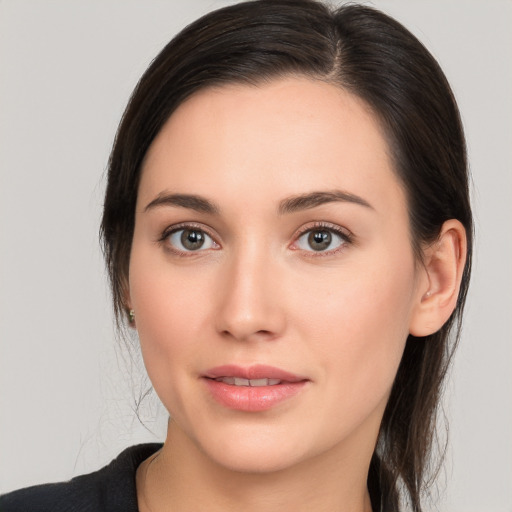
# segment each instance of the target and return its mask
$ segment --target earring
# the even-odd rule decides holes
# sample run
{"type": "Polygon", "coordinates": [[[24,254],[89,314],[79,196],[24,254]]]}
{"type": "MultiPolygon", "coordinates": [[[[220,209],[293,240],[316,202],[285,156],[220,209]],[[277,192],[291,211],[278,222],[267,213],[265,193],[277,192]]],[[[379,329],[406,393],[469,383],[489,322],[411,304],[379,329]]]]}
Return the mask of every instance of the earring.
{"type": "Polygon", "coordinates": [[[130,309],[128,313],[130,323],[134,323],[135,319],[135,313],[133,309],[130,309]]]}

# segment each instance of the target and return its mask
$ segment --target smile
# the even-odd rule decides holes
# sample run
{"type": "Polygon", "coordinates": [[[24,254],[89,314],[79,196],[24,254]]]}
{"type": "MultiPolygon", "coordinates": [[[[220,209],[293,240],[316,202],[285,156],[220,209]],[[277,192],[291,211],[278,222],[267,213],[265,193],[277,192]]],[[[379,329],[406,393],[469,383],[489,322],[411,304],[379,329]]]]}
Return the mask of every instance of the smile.
{"type": "Polygon", "coordinates": [[[286,401],[290,400],[303,390],[310,381],[308,379],[277,368],[264,365],[257,365],[249,367],[241,367],[234,365],[226,365],[209,370],[203,377],[209,395],[220,405],[229,409],[247,412],[257,412],[269,410],[286,401]]]}
{"type": "Polygon", "coordinates": [[[222,382],[229,385],[240,386],[262,387],[263,386],[271,386],[280,384],[282,381],[278,379],[271,379],[267,378],[257,379],[249,379],[234,377],[220,377],[214,380],[218,382],[222,382]]]}

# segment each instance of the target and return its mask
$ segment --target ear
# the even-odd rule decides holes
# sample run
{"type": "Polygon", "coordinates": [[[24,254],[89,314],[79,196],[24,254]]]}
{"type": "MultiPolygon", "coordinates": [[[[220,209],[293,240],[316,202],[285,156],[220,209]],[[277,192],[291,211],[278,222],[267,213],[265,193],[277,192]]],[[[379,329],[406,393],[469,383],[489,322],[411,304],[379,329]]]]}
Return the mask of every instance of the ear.
{"type": "Polygon", "coordinates": [[[423,275],[419,282],[418,292],[410,323],[409,331],[413,336],[422,337],[435,333],[442,327],[449,318],[456,306],[462,276],[466,259],[467,247],[465,227],[458,220],[450,219],[443,224],[439,237],[433,244],[424,250],[423,275]]]}

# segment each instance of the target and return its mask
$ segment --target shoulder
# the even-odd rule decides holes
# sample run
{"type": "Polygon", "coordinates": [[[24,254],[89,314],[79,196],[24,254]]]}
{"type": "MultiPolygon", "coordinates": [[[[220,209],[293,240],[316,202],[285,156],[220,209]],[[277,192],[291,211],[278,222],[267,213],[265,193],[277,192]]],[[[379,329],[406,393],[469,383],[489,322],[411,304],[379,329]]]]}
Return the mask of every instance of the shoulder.
{"type": "Polygon", "coordinates": [[[0,496],[0,512],[119,512],[137,512],[137,500],[135,482],[135,476],[137,468],[142,461],[161,448],[162,444],[144,444],[131,447],[125,450],[107,466],[95,472],[79,476],[67,482],[54,483],[34,486],[19,490],[0,496]]]}

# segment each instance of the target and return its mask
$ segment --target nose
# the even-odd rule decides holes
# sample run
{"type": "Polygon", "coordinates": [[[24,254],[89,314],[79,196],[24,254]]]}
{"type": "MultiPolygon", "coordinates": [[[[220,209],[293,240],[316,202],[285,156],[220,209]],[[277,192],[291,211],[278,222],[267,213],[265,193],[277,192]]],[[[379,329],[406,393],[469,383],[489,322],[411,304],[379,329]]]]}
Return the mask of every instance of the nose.
{"type": "Polygon", "coordinates": [[[216,315],[216,329],[223,337],[241,341],[273,340],[278,338],[284,332],[286,321],[283,299],[281,296],[282,282],[279,277],[281,273],[277,263],[262,251],[245,246],[238,254],[234,254],[226,263],[218,289],[216,315]]]}

